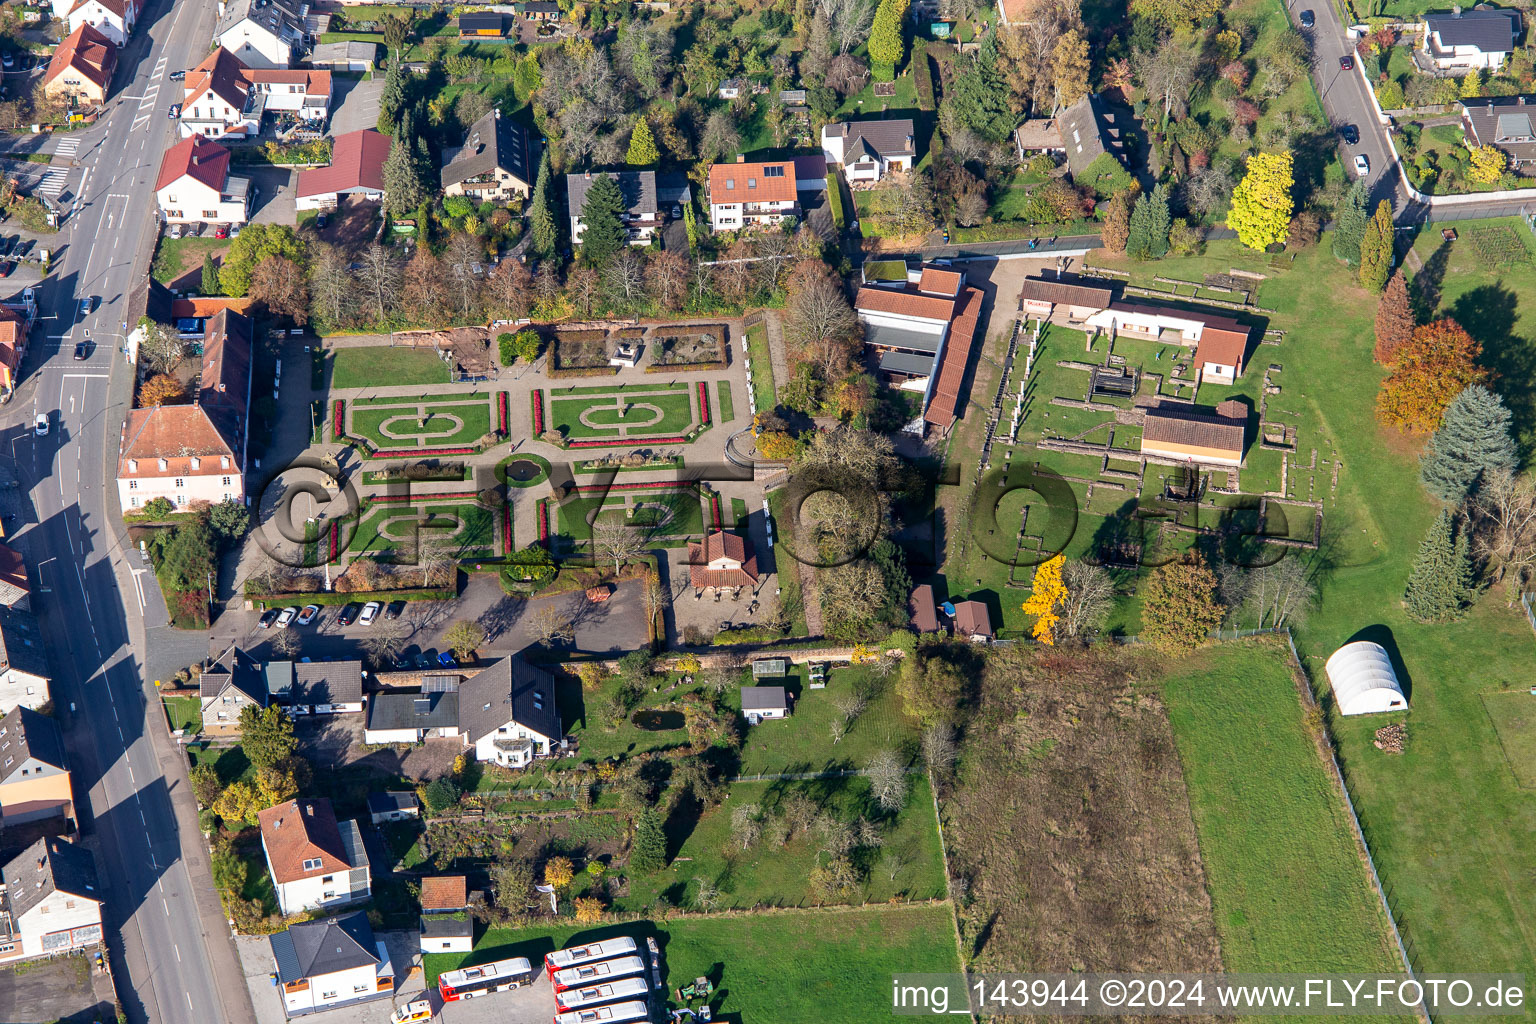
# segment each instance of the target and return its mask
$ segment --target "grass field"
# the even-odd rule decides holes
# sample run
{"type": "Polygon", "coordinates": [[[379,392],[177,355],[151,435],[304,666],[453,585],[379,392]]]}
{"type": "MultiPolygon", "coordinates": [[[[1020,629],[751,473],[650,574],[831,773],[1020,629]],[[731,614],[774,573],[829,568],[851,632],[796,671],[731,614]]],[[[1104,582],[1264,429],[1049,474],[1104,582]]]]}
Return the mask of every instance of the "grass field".
{"type": "Polygon", "coordinates": [[[637,922],[594,928],[568,925],[531,927],[485,932],[471,954],[432,954],[424,957],[425,981],[430,988],[444,970],[520,955],[535,963],[554,949],[614,936],[655,937],[662,951],[665,987],[674,988],[698,976],[709,976],[720,991],[712,1002],[717,1021],[813,1021],[819,1024],[862,1024],[889,1016],[892,969],[917,972],[951,972],[960,970],[948,905],[917,905],[840,911],[810,911],[748,916],[676,918],[664,923],[637,922]]]}
{"type": "Polygon", "coordinates": [[[1536,701],[1529,691],[1512,691],[1484,694],[1482,700],[1489,718],[1497,733],[1507,763],[1519,785],[1526,789],[1536,788],[1536,701]]]}
{"type": "Polygon", "coordinates": [[[367,439],[379,450],[449,447],[460,447],[474,444],[491,431],[491,414],[487,399],[449,399],[392,405],[354,403],[351,410],[350,432],[355,436],[367,439]],[[387,424],[396,436],[386,434],[383,428],[387,424]],[[418,419],[421,411],[426,413],[425,423],[418,419]]]}
{"type": "Polygon", "coordinates": [[[621,392],[615,389],[601,395],[563,397],[552,392],[548,397],[548,425],[563,430],[567,437],[575,439],[604,438],[633,438],[640,442],[647,436],[670,436],[684,433],[696,423],[693,396],[687,391],[672,389],[654,391],[641,387],[621,392]]]}
{"type": "Polygon", "coordinates": [[[627,494],[629,501],[639,506],[632,517],[624,512],[626,494],[621,493],[570,498],[558,506],[558,517],[552,515],[552,526],[557,518],[559,533],[581,545],[591,540],[592,523],[589,519],[595,511],[598,519],[626,522],[645,530],[648,536],[658,538],[695,536],[703,533],[703,513],[697,490],[692,489],[633,492],[627,494]]]}
{"type": "Polygon", "coordinates": [[[197,237],[185,237],[178,239],[161,237],[152,268],[152,277],[161,284],[172,284],[184,275],[197,274],[196,290],[200,290],[202,266],[206,255],[220,256],[231,244],[231,240],[197,237]]]}
{"type": "Polygon", "coordinates": [[[769,350],[766,326],[760,322],[746,329],[745,335],[751,367],[751,385],[757,410],[764,413],[771,410],[777,405],[774,377],[769,350]]]}
{"type": "Polygon", "coordinates": [[[718,396],[716,421],[720,423],[729,423],[735,419],[734,405],[731,382],[722,380],[717,382],[717,392],[718,396]]]}
{"type": "Polygon", "coordinates": [[[373,387],[400,386],[449,383],[450,379],[449,367],[432,352],[419,349],[387,346],[370,346],[333,349],[331,389],[339,390],[373,387]]]}
{"type": "Polygon", "coordinates": [[[162,701],[171,730],[184,730],[189,734],[199,732],[201,725],[201,700],[197,697],[163,697],[162,701]]]}
{"type": "Polygon", "coordinates": [[[1161,686],[1183,765],[1227,971],[1389,972],[1400,969],[1381,908],[1353,835],[1348,814],[1305,719],[1283,641],[1267,639],[1226,643],[1182,660],[1161,686]]]}

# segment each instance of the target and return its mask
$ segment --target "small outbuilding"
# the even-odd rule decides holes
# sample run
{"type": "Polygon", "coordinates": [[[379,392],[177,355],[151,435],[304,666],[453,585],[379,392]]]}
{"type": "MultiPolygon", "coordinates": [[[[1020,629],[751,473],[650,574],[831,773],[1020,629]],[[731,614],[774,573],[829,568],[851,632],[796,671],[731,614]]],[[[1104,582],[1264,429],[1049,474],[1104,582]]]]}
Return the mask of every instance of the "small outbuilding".
{"type": "Polygon", "coordinates": [[[1379,644],[1368,641],[1357,641],[1342,646],[1327,660],[1325,668],[1340,714],[1348,716],[1406,709],[1408,705],[1387,651],[1379,644]]]}
{"type": "Polygon", "coordinates": [[[420,815],[419,803],[415,794],[409,791],[370,792],[367,797],[367,806],[372,824],[376,825],[388,822],[402,821],[410,819],[419,819],[420,815]]]}
{"type": "Polygon", "coordinates": [[[788,713],[788,696],[785,688],[781,686],[750,686],[741,688],[741,711],[751,725],[766,719],[784,719],[788,713]]]}

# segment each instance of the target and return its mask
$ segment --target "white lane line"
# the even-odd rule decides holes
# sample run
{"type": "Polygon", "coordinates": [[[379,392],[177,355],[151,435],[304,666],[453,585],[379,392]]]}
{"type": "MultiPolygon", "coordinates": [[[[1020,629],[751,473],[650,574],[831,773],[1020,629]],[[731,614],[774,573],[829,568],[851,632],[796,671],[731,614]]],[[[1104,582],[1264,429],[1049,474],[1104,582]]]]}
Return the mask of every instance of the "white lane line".
{"type": "Polygon", "coordinates": [[[164,910],[165,915],[169,918],[169,911],[168,904],[164,898],[162,898],[162,906],[164,910]]]}
{"type": "Polygon", "coordinates": [[[124,736],[120,725],[117,727],[120,740],[124,739],[124,736]]]}
{"type": "Polygon", "coordinates": [[[178,963],[182,962],[181,955],[179,951],[179,945],[172,944],[178,963]]]}
{"type": "Polygon", "coordinates": [[[130,776],[131,783],[137,784],[132,767],[131,768],[131,764],[128,768],[128,772],[130,776]]]}
{"type": "Polygon", "coordinates": [[[184,991],[184,995],[188,1006],[189,1013],[194,1012],[190,998],[190,994],[184,991]]]}
{"type": "Polygon", "coordinates": [[[143,812],[141,808],[139,812],[141,819],[141,824],[147,827],[147,821],[143,812]]]}

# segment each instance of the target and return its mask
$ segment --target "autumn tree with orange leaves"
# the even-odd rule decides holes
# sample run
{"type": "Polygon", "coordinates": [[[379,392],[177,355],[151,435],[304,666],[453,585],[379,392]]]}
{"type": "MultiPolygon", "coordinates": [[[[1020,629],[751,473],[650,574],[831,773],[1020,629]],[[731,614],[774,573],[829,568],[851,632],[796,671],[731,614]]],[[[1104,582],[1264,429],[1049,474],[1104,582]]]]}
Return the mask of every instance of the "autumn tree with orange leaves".
{"type": "Polygon", "coordinates": [[[1488,382],[1490,371],[1476,364],[1482,348],[1454,319],[1444,318],[1417,328],[1410,339],[1391,352],[1391,374],[1383,381],[1377,400],[1377,416],[1381,422],[1409,433],[1429,433],[1438,428],[1447,405],[1468,386],[1488,382]]]}

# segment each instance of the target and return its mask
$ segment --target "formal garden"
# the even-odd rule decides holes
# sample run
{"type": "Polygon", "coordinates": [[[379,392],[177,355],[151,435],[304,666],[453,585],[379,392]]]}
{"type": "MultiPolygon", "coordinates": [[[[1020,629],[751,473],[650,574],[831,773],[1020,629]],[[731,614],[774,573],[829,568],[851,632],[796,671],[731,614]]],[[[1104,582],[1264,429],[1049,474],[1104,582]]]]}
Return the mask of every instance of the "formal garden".
{"type": "Polygon", "coordinates": [[[461,393],[419,397],[368,397],[333,402],[333,425],[343,424],[345,435],[365,442],[373,454],[382,457],[407,453],[465,454],[478,449],[486,438],[498,432],[497,395],[461,393]]]}
{"type": "Polygon", "coordinates": [[[572,449],[651,444],[682,444],[693,440],[714,422],[709,387],[706,382],[679,381],[674,383],[574,387],[532,391],[531,414],[534,436],[572,449]]]}

